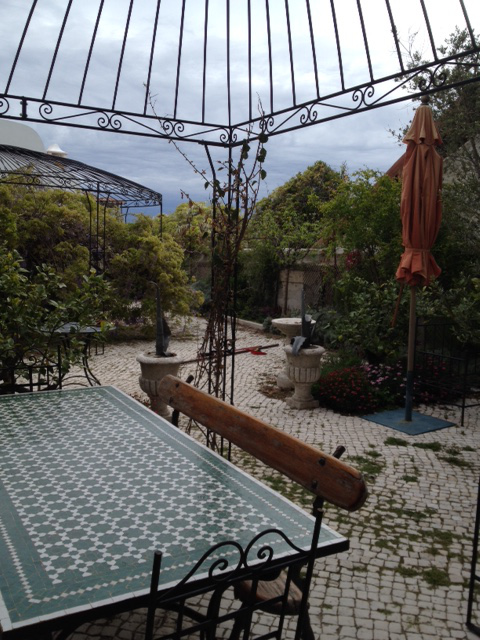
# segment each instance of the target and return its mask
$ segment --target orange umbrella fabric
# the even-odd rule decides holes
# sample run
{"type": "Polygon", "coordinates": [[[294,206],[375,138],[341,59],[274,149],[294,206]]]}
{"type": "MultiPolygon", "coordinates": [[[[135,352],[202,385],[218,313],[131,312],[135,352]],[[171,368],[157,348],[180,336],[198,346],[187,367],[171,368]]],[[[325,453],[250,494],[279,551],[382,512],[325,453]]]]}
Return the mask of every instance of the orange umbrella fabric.
{"type": "MultiPolygon", "coordinates": [[[[441,271],[430,251],[437,237],[442,217],[441,198],[443,160],[434,147],[442,142],[434,123],[431,108],[423,103],[416,111],[412,124],[403,141],[408,145],[403,169],[401,202],[402,238],[405,250],[401,257],[396,274],[397,281],[410,285],[410,306],[406,386],[405,421],[411,422],[413,413],[414,363],[416,317],[416,286],[428,285],[432,279],[437,277],[441,271]]],[[[422,100],[427,102],[428,97],[422,100]]]]}
{"type": "Polygon", "coordinates": [[[407,146],[404,168],[401,200],[402,238],[405,250],[401,258],[396,274],[396,279],[411,286],[428,284],[442,272],[430,251],[434,244],[439,230],[442,214],[441,196],[443,159],[434,148],[442,142],[434,122],[431,107],[422,104],[416,111],[410,128],[403,141],[407,146]]]}

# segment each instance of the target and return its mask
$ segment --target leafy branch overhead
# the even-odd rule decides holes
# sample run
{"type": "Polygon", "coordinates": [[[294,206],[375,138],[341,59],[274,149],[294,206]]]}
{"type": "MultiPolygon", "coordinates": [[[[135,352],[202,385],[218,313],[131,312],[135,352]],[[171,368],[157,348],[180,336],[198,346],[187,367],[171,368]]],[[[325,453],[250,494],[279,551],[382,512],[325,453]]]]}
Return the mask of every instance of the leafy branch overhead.
{"type": "MultiPolygon", "coordinates": [[[[442,137],[442,145],[437,150],[448,159],[445,169],[448,175],[450,162],[454,162],[462,168],[457,177],[461,180],[470,173],[480,180],[480,84],[477,80],[480,67],[480,53],[473,52],[442,66],[434,72],[430,70],[419,72],[405,84],[405,89],[414,92],[422,92],[447,82],[454,85],[459,82],[466,83],[459,86],[454,86],[446,90],[440,90],[429,94],[430,103],[435,121],[442,137]]],[[[472,47],[471,34],[467,31],[457,29],[448,37],[444,45],[438,48],[440,54],[443,58],[460,55],[472,47]]],[[[424,63],[422,52],[415,48],[416,40],[414,35],[406,50],[409,61],[408,68],[418,67],[424,63]]],[[[401,141],[409,126],[408,124],[404,129],[392,133],[401,141]]],[[[479,44],[478,36],[472,35],[479,44]]]]}

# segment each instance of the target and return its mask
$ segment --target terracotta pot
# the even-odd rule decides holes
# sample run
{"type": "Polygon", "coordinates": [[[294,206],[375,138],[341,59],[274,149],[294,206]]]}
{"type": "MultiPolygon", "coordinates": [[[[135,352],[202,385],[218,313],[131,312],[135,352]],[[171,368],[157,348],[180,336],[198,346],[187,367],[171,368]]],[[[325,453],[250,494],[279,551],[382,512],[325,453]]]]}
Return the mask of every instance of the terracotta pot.
{"type": "Polygon", "coordinates": [[[139,382],[141,389],[149,396],[152,410],[159,415],[166,418],[171,418],[171,412],[167,405],[158,394],[158,386],[163,377],[167,375],[172,375],[177,376],[179,369],[183,362],[182,359],[175,355],[169,356],[158,356],[153,352],[149,352],[138,354],[137,360],[140,364],[141,370],[141,374],[139,378],[139,382]]]}
{"type": "Polygon", "coordinates": [[[309,409],[319,407],[319,402],[312,397],[311,390],[312,385],[320,379],[320,365],[321,359],[325,351],[323,347],[316,345],[312,345],[306,348],[302,348],[297,355],[293,355],[291,346],[284,347],[287,359],[287,374],[294,386],[294,393],[292,397],[287,399],[286,402],[290,407],[298,409],[309,409]]]}

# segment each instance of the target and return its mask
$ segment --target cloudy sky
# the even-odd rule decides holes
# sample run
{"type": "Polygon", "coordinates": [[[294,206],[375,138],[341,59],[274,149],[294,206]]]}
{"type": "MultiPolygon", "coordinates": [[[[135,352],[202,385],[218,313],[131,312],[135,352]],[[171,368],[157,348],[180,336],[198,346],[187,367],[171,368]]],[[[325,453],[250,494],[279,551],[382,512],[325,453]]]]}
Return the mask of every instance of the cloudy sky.
{"type": "MultiPolygon", "coordinates": [[[[404,151],[388,130],[403,128],[413,116],[411,100],[271,137],[267,145],[266,179],[262,192],[263,196],[320,159],[336,169],[345,163],[350,173],[366,167],[386,171],[404,151]]],[[[162,140],[26,122],[39,133],[46,147],[56,142],[70,157],[125,177],[163,193],[165,213],[170,213],[181,200],[181,189],[197,200],[208,200],[209,192],[171,143],[162,140]]],[[[74,0],[52,76],[47,77],[66,4],[61,0],[40,0],[9,87],[9,94],[41,97],[48,81],[47,98],[67,102],[77,100],[89,44],[100,0],[74,0]]],[[[155,112],[161,116],[171,116],[176,108],[179,119],[195,118],[201,102],[202,48],[205,3],[198,0],[186,0],[186,7],[178,104],[172,104],[178,54],[178,37],[182,3],[178,0],[162,0],[155,58],[151,75],[151,92],[155,94],[155,112]]],[[[82,103],[98,106],[111,102],[129,4],[128,0],[106,0],[82,97],[82,103]]],[[[115,98],[115,108],[134,111],[144,100],[151,28],[156,1],[136,0],[115,98]]],[[[209,11],[207,121],[223,122],[226,109],[224,32],[226,21],[224,0],[210,0],[209,11]]],[[[336,4],[346,86],[366,83],[367,61],[363,45],[356,0],[342,0],[336,4]]],[[[396,72],[396,53],[383,0],[368,0],[362,4],[371,64],[376,78],[396,72]]],[[[317,78],[322,95],[339,89],[339,76],[330,3],[325,0],[310,0],[319,68],[317,78]]],[[[234,122],[243,120],[248,109],[245,98],[247,60],[245,2],[231,2],[231,114],[234,122]]],[[[288,7],[295,64],[295,90],[297,103],[311,99],[314,74],[304,0],[290,0],[288,7]]],[[[276,110],[290,104],[292,89],[284,0],[269,0],[276,110]]],[[[4,91],[31,2],[27,0],[1,0],[0,7],[0,92],[4,91]]],[[[264,0],[252,0],[252,95],[260,95],[264,103],[270,102],[265,80],[268,70],[264,0]]],[[[428,53],[429,41],[418,0],[389,0],[401,38],[405,45],[416,32],[415,47],[428,53]]],[[[442,0],[440,12],[438,0],[426,0],[437,47],[459,24],[463,26],[459,0],[442,0]]],[[[203,147],[182,142],[182,148],[200,170],[209,168],[203,147]]],[[[480,3],[476,0],[464,0],[475,32],[480,32],[480,3]]]]}

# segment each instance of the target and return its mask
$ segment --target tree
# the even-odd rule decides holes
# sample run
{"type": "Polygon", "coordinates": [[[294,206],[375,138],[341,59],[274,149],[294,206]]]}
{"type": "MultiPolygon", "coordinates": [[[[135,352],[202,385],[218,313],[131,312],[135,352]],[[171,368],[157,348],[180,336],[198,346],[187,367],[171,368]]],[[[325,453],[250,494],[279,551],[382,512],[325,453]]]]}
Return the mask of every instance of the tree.
{"type": "MultiPolygon", "coordinates": [[[[402,252],[400,210],[401,182],[365,169],[343,182],[334,198],[322,207],[323,224],[322,237],[327,252],[332,255],[342,251],[339,261],[339,274],[334,283],[336,297],[334,310],[320,310],[317,323],[330,347],[347,349],[371,360],[396,359],[406,347],[408,307],[406,294],[399,301],[403,310],[397,314],[396,326],[391,326],[399,290],[394,276],[402,252]]],[[[444,191],[444,218],[433,252],[442,270],[439,280],[418,292],[418,313],[424,317],[442,317],[456,324],[455,334],[473,340],[476,330],[474,326],[478,315],[478,289],[479,257],[476,222],[458,214],[453,191],[451,187],[444,191]],[[465,295],[465,291],[472,291],[471,295],[465,295]]]]}
{"type": "Polygon", "coordinates": [[[351,178],[343,180],[332,199],[321,207],[322,220],[321,239],[328,255],[335,256],[340,248],[342,252],[344,267],[348,272],[352,270],[367,281],[378,284],[382,284],[393,276],[395,271],[394,266],[399,259],[402,252],[402,232],[400,216],[400,205],[401,183],[391,179],[377,171],[367,169],[354,173],[351,178]]]}
{"type": "Polygon", "coordinates": [[[323,223],[320,205],[332,198],[342,181],[342,176],[320,161],[273,191],[270,195],[259,202],[249,233],[249,247],[262,254],[270,254],[277,266],[278,270],[286,269],[285,293],[282,312],[287,313],[288,290],[291,269],[301,258],[305,258],[319,240],[323,223]]]}
{"type": "MultiPolygon", "coordinates": [[[[477,278],[480,268],[480,86],[479,80],[480,58],[479,52],[467,53],[474,45],[478,46],[478,35],[457,28],[439,49],[441,56],[464,55],[454,62],[441,65],[434,71],[425,71],[413,77],[405,87],[416,92],[428,91],[438,86],[439,90],[429,94],[430,105],[442,139],[442,144],[437,151],[444,156],[443,215],[442,224],[433,250],[442,271],[437,285],[432,292],[432,308],[436,308],[438,314],[451,320],[457,325],[460,321],[460,307],[464,316],[462,325],[475,321],[475,313],[466,318],[468,306],[462,303],[465,290],[478,291],[477,278]],[[445,81],[449,83],[464,83],[446,90],[440,88],[445,81]]],[[[410,49],[411,67],[422,62],[422,53],[414,50],[414,40],[410,49]]],[[[409,125],[395,135],[401,140],[409,125]]],[[[464,327],[461,334],[468,335],[464,327]]]]}
{"type": "MultiPolygon", "coordinates": [[[[467,152],[465,157],[476,176],[480,179],[480,160],[478,135],[480,126],[480,84],[479,80],[480,54],[476,52],[465,55],[453,62],[442,65],[433,71],[429,69],[417,74],[406,83],[405,88],[416,93],[438,88],[438,90],[429,94],[430,104],[436,124],[439,128],[443,143],[438,151],[446,157],[452,157],[468,142],[474,140],[474,144],[467,152]],[[460,82],[465,83],[445,90],[440,89],[447,82],[453,84],[460,82]]],[[[472,48],[472,37],[468,31],[457,29],[447,38],[444,45],[438,48],[442,58],[462,54],[472,48]]],[[[415,36],[408,48],[408,68],[421,66],[424,62],[421,51],[415,50],[415,36]]],[[[409,125],[399,132],[391,132],[401,141],[409,125]]],[[[473,33],[473,38],[478,48],[478,37],[473,33]]]]}
{"type": "Polygon", "coordinates": [[[78,283],[88,271],[89,261],[88,257],[89,215],[85,195],[58,190],[44,190],[18,185],[4,185],[0,189],[0,228],[11,228],[4,236],[10,248],[16,249],[22,257],[25,268],[30,271],[43,264],[48,264],[57,273],[62,274],[65,283],[78,283]]]}
{"type": "MultiPolygon", "coordinates": [[[[78,286],[74,288],[68,288],[60,275],[52,268],[44,264],[29,272],[21,266],[22,258],[18,252],[10,249],[4,240],[0,245],[0,380],[11,385],[19,373],[25,373],[25,363],[35,363],[40,374],[50,362],[57,362],[58,330],[66,323],[76,323],[80,326],[99,325],[106,319],[104,303],[108,294],[108,285],[102,277],[94,274],[85,275],[78,286]]],[[[62,357],[60,374],[65,374],[73,364],[80,362],[83,356],[83,346],[78,343],[73,336],[62,357]]]]}
{"type": "Polygon", "coordinates": [[[247,241],[247,245],[239,256],[238,283],[237,300],[239,317],[259,322],[263,322],[268,317],[277,317],[280,312],[277,305],[279,272],[279,266],[274,253],[270,247],[260,242],[251,243],[247,241]]]}
{"type": "MultiPolygon", "coordinates": [[[[0,185],[0,232],[9,250],[17,251],[20,256],[25,273],[34,274],[37,268],[47,264],[52,272],[60,276],[66,292],[72,292],[82,285],[83,277],[89,273],[90,215],[91,210],[95,227],[98,213],[94,199],[81,193],[58,190],[37,189],[16,184],[0,185]]],[[[125,223],[116,210],[106,209],[105,214],[106,235],[105,242],[105,278],[111,282],[114,295],[109,301],[104,297],[103,304],[109,303],[118,320],[132,318],[132,313],[148,319],[154,316],[154,292],[151,281],[163,286],[163,310],[184,314],[200,303],[201,296],[192,292],[188,278],[182,267],[183,254],[180,247],[167,232],[162,240],[160,233],[160,219],[138,214],[133,223],[125,223]]]]}
{"type": "MultiPolygon", "coordinates": [[[[445,157],[444,172],[444,181],[447,189],[452,185],[458,189],[455,196],[457,200],[462,196],[462,187],[468,205],[472,192],[476,203],[480,198],[480,83],[479,79],[480,61],[480,53],[474,52],[466,55],[453,63],[445,64],[433,71],[429,70],[415,75],[404,87],[417,92],[439,87],[438,91],[429,94],[429,99],[435,121],[442,138],[442,145],[438,147],[438,152],[445,157]],[[445,90],[440,89],[444,82],[452,83],[459,82],[465,83],[445,90]]],[[[472,36],[468,31],[457,28],[447,39],[444,45],[438,48],[441,56],[452,56],[464,53],[472,47],[472,36]]],[[[408,67],[420,66],[423,62],[421,52],[413,50],[414,39],[409,49],[410,61],[408,67]]],[[[401,141],[409,126],[398,132],[391,132],[401,141]]],[[[478,43],[478,37],[473,33],[473,39],[478,43]]],[[[478,203],[474,214],[478,215],[478,203]]],[[[474,212],[468,207],[468,215],[474,212]]]]}
{"type": "Polygon", "coordinates": [[[163,227],[175,240],[184,251],[184,266],[191,280],[196,279],[198,264],[207,259],[210,260],[212,226],[213,226],[211,206],[205,203],[188,201],[178,205],[174,212],[164,219],[163,227]]]}
{"type": "Polygon", "coordinates": [[[321,239],[326,253],[334,262],[336,268],[331,272],[335,295],[335,308],[318,310],[317,325],[321,340],[332,348],[347,350],[372,360],[380,360],[396,356],[401,345],[405,343],[404,326],[399,321],[396,328],[391,327],[398,287],[395,282],[395,270],[402,252],[401,238],[400,201],[401,183],[376,171],[365,169],[342,181],[333,198],[321,207],[322,222],[321,239]]]}
{"type": "Polygon", "coordinates": [[[292,268],[303,258],[307,256],[319,239],[321,231],[321,222],[317,219],[312,221],[299,219],[296,210],[292,208],[274,209],[268,207],[262,210],[252,225],[252,235],[260,253],[264,255],[268,252],[272,257],[278,272],[285,270],[286,276],[283,305],[283,313],[287,314],[290,275],[292,268]]]}
{"type": "MultiPolygon", "coordinates": [[[[473,173],[480,181],[480,83],[477,81],[444,91],[440,91],[431,95],[431,104],[434,118],[438,124],[443,143],[440,150],[448,159],[460,154],[469,173],[473,173]]],[[[479,75],[480,59],[480,54],[476,53],[465,57],[453,66],[444,68],[442,72],[449,82],[470,80],[479,75]]],[[[439,49],[442,55],[452,55],[460,53],[471,46],[470,36],[467,31],[461,31],[457,28],[453,34],[446,40],[446,44],[439,49]]]]}
{"type": "Polygon", "coordinates": [[[322,161],[318,161],[303,172],[298,174],[289,180],[283,185],[275,189],[270,195],[259,202],[257,208],[259,214],[266,209],[278,211],[293,209],[300,221],[313,221],[319,217],[318,204],[329,200],[334,194],[344,175],[344,170],[338,173],[322,161]]]}
{"type": "Polygon", "coordinates": [[[164,232],[160,238],[159,231],[159,221],[140,214],[134,222],[126,227],[112,258],[109,262],[107,274],[117,295],[116,314],[126,316],[133,320],[139,316],[146,318],[153,317],[155,312],[155,290],[151,283],[159,285],[163,311],[185,315],[189,313],[192,307],[198,306],[202,300],[201,295],[190,287],[188,276],[183,267],[183,251],[168,232],[164,232]]]}

